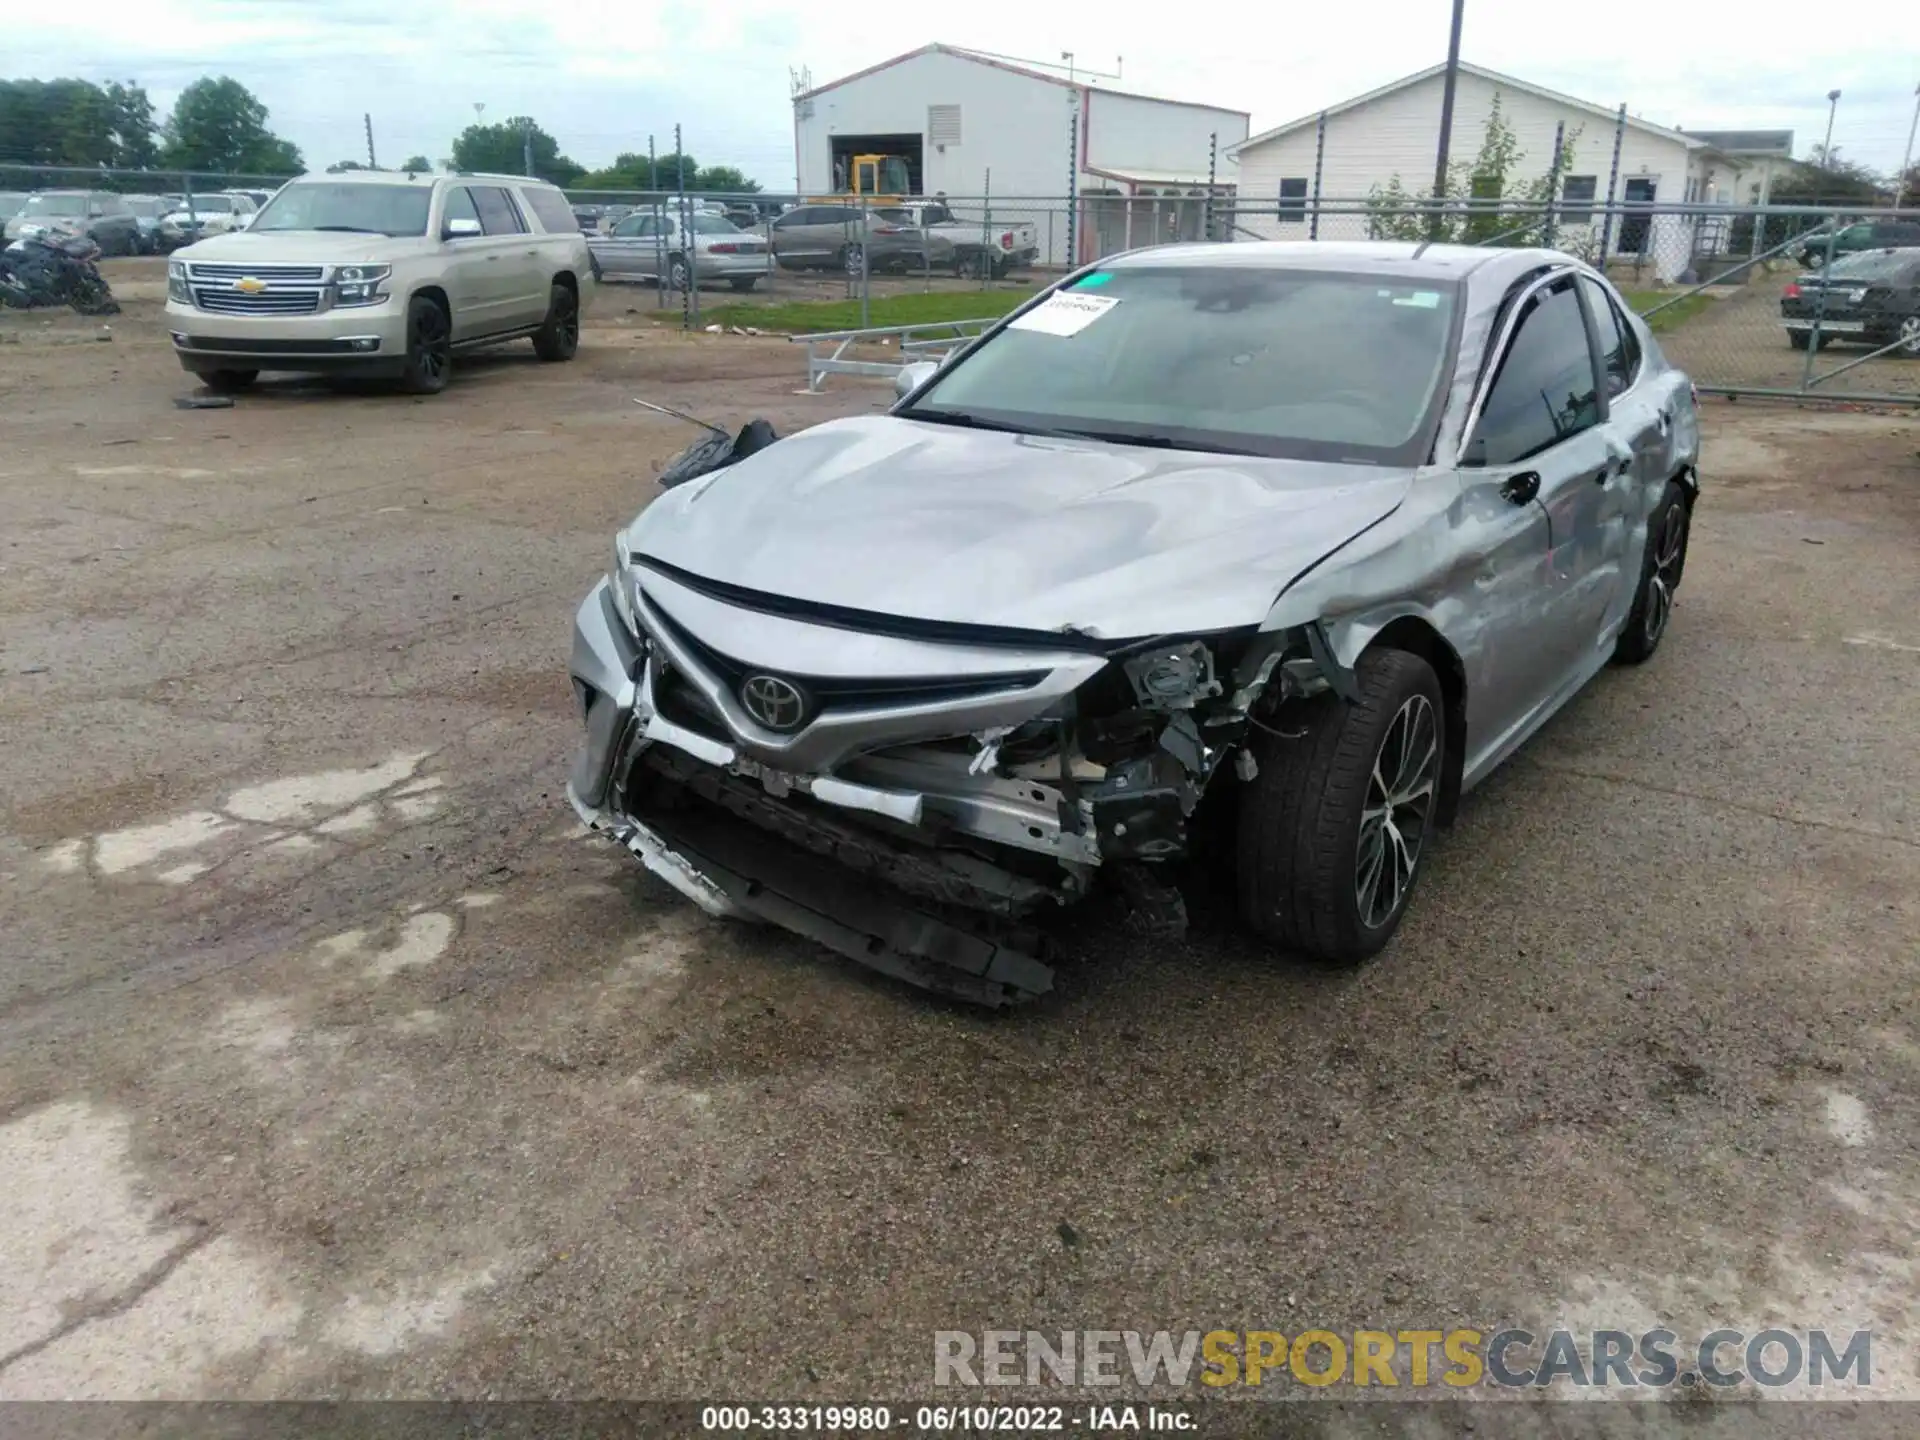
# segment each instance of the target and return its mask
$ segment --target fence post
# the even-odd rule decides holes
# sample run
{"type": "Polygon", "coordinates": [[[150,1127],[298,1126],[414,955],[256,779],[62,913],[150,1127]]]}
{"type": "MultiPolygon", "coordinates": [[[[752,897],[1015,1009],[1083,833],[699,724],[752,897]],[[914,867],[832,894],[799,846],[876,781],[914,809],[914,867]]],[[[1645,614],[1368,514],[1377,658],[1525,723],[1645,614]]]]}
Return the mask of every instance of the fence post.
{"type": "Polygon", "coordinates": [[[1828,233],[1822,267],[1822,281],[1816,301],[1812,327],[1808,335],[1806,355],[1800,389],[1803,394],[1811,390],[1813,369],[1820,346],[1821,328],[1830,287],[1829,280],[1836,242],[1840,228],[1840,215],[1836,212],[1827,218],[1828,233]]]}
{"type": "Polygon", "coordinates": [[[1597,268],[1605,275],[1611,243],[1615,199],[1627,113],[1627,105],[1623,101],[1618,108],[1608,189],[1605,202],[1602,235],[1597,268]]]}
{"type": "Polygon", "coordinates": [[[1555,212],[1564,144],[1564,120],[1556,124],[1552,162],[1549,170],[1543,238],[1544,248],[1553,249],[1556,236],[1555,212]]]}
{"type": "Polygon", "coordinates": [[[1209,164],[1206,197],[1203,208],[1203,240],[1210,242],[1214,239],[1214,212],[1213,207],[1217,170],[1217,131],[1209,134],[1209,164]]]}
{"type": "Polygon", "coordinates": [[[1313,200],[1310,221],[1309,240],[1317,240],[1323,166],[1326,134],[1327,114],[1324,110],[1318,116],[1313,181],[1313,200]]]}
{"type": "Polygon", "coordinates": [[[1066,260],[1067,269],[1072,270],[1077,265],[1077,190],[1079,143],[1080,95],[1078,89],[1071,89],[1068,98],[1070,123],[1069,130],[1069,152],[1068,199],[1066,245],[1067,249],[1066,260]]]}
{"type": "MultiPolygon", "coordinates": [[[[684,249],[691,251],[691,218],[685,184],[685,164],[681,126],[677,123],[675,127],[677,213],[679,217],[677,238],[684,249]]],[[[693,271],[693,256],[688,252],[685,262],[687,267],[687,284],[682,293],[682,330],[692,329],[692,313],[693,293],[697,287],[693,271]]]]}
{"type": "Polygon", "coordinates": [[[980,271],[981,289],[987,289],[993,268],[991,240],[991,171],[989,166],[983,175],[983,223],[980,271]]]}

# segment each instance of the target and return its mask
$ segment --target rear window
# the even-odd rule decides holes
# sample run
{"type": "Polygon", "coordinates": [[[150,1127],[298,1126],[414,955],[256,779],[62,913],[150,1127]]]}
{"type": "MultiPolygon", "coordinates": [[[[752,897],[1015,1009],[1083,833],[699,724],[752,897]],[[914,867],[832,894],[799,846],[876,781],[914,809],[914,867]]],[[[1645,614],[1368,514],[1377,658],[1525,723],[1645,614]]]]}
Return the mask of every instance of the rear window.
{"type": "Polygon", "coordinates": [[[1920,260],[1920,249],[1869,252],[1835,261],[1830,272],[1833,277],[1875,281],[1896,282],[1909,267],[1920,260]]]}
{"type": "Polygon", "coordinates": [[[579,218],[593,218],[601,214],[599,207],[585,206],[574,209],[557,190],[530,186],[522,189],[521,194],[546,231],[553,233],[564,233],[578,230],[579,218]]]}

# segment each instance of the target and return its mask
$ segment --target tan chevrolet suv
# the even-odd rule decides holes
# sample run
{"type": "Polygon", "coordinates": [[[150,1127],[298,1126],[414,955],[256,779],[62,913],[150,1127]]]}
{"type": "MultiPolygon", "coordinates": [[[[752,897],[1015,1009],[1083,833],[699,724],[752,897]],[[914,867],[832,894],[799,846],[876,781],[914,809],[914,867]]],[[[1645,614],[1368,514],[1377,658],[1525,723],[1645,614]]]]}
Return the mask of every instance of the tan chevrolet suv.
{"type": "Polygon", "coordinates": [[[456,354],[527,337],[542,360],[567,361],[577,349],[581,313],[595,290],[598,269],[563,193],[541,180],[503,175],[356,172],[301,177],[281,189],[243,231],[204,240],[175,252],[169,260],[167,322],[180,364],[217,392],[244,390],[262,370],[384,377],[417,394],[444,389],[456,354]]]}

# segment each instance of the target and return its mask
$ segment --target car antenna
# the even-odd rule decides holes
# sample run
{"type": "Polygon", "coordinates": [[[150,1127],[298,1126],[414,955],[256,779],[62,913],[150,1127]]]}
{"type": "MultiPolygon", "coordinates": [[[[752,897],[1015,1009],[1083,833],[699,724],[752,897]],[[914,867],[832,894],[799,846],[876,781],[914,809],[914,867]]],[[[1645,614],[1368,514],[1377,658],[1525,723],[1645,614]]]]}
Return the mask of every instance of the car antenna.
{"type": "Polygon", "coordinates": [[[724,438],[732,438],[728,432],[717,426],[681,411],[632,397],[632,403],[707,430],[724,438]]]}

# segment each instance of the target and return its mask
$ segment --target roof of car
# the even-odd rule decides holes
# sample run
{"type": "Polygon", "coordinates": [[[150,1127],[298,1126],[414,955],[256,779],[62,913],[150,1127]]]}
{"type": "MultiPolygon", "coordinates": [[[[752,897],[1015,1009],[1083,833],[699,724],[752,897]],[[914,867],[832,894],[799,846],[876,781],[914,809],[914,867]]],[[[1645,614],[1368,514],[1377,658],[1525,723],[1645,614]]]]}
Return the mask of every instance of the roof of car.
{"type": "Polygon", "coordinates": [[[428,185],[441,180],[487,180],[554,189],[550,182],[531,176],[458,171],[450,172],[363,170],[333,172],[313,172],[298,177],[288,184],[343,182],[402,185],[428,185]]]}

